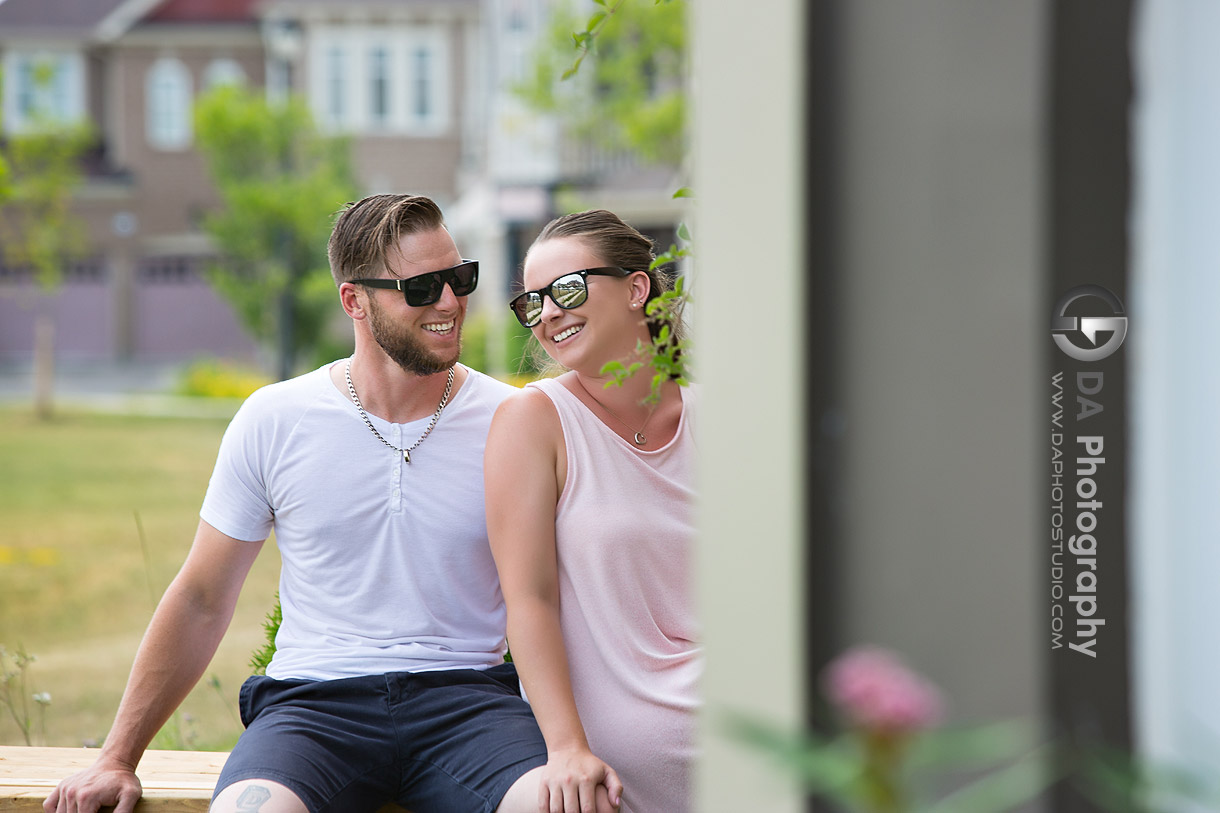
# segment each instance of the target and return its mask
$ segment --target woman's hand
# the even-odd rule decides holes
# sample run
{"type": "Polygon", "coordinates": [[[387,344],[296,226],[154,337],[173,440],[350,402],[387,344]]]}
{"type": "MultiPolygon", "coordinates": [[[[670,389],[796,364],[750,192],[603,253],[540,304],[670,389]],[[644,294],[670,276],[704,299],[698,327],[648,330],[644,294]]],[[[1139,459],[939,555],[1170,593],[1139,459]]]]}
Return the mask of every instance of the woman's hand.
{"type": "Polygon", "coordinates": [[[612,813],[620,808],[623,786],[615,771],[587,749],[574,748],[550,753],[539,783],[539,813],[612,813]]]}

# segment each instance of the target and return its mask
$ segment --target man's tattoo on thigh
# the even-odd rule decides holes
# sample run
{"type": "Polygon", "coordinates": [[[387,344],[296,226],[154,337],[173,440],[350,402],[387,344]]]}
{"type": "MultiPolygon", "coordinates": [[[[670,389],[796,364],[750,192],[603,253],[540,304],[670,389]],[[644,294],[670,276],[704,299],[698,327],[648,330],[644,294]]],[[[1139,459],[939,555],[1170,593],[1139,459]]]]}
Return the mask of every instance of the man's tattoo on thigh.
{"type": "Polygon", "coordinates": [[[236,803],[239,813],[258,813],[264,803],[270,799],[271,795],[270,790],[262,786],[252,785],[247,787],[243,790],[236,803]]]}

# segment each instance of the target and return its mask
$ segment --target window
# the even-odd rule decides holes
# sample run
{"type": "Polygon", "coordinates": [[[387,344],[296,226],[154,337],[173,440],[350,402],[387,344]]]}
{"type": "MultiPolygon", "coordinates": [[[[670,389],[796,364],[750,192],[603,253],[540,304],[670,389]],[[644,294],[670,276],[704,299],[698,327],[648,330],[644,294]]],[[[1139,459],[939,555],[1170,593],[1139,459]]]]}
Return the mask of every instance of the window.
{"type": "Polygon", "coordinates": [[[506,29],[511,32],[525,32],[528,28],[527,15],[523,0],[509,0],[506,5],[505,13],[506,29]]]}
{"type": "Polygon", "coordinates": [[[276,102],[282,102],[287,99],[293,88],[293,67],[290,60],[277,57],[269,57],[267,61],[267,96],[269,100],[276,102]]]}
{"type": "Polygon", "coordinates": [[[385,47],[377,46],[372,49],[369,54],[368,76],[369,86],[369,116],[371,124],[378,127],[385,127],[390,121],[390,53],[385,47]]]}
{"type": "Polygon", "coordinates": [[[192,82],[189,72],[179,60],[171,58],[163,58],[156,61],[150,68],[146,77],[146,131],[149,143],[156,148],[164,150],[180,150],[189,147],[192,137],[191,111],[192,99],[192,82]]]}
{"type": "Polygon", "coordinates": [[[428,29],[417,29],[406,40],[406,117],[405,126],[408,131],[423,134],[439,134],[448,127],[449,86],[448,77],[448,43],[445,29],[437,27],[428,29]]]}
{"type": "Polygon", "coordinates": [[[412,103],[410,108],[415,119],[419,121],[425,121],[430,117],[434,103],[431,97],[432,91],[432,54],[426,47],[418,46],[412,52],[413,79],[412,84],[412,103]]]}
{"type": "Polygon", "coordinates": [[[7,131],[22,131],[40,122],[66,123],[83,119],[85,110],[84,87],[84,65],[80,55],[74,52],[41,51],[37,52],[8,51],[5,55],[3,67],[4,83],[3,93],[4,105],[1,117],[7,131]]]}
{"type": "Polygon", "coordinates": [[[279,103],[285,101],[294,88],[297,77],[294,76],[293,64],[299,59],[303,45],[303,35],[300,23],[292,20],[276,19],[266,19],[263,25],[263,37],[266,48],[266,89],[268,101],[279,103]]]}
{"type": "Polygon", "coordinates": [[[340,46],[332,46],[326,50],[325,70],[326,82],[326,113],[328,121],[334,125],[341,125],[345,122],[347,110],[346,106],[347,90],[347,57],[345,49],[340,46]]]}
{"type": "Polygon", "coordinates": [[[203,78],[203,83],[205,90],[220,85],[229,85],[244,86],[246,82],[246,74],[239,64],[231,58],[220,58],[212,61],[205,70],[203,78]]]}
{"type": "Polygon", "coordinates": [[[447,131],[450,116],[449,77],[450,40],[454,32],[451,26],[390,24],[379,26],[330,26],[313,33],[309,40],[309,72],[306,79],[312,111],[325,131],[356,134],[437,136],[447,131]]]}

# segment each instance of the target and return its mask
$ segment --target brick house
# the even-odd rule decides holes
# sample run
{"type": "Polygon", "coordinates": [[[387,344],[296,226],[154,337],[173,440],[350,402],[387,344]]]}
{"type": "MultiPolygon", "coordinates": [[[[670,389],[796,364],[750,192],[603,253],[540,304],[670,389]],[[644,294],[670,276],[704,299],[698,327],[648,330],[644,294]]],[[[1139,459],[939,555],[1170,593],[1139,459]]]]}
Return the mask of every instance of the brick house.
{"type": "MultiPolygon", "coordinates": [[[[199,222],[219,202],[192,139],[191,110],[196,95],[217,82],[243,82],[275,98],[291,91],[304,95],[322,129],[351,136],[353,165],[364,193],[407,190],[436,198],[465,253],[483,261],[483,281],[472,305],[495,317],[524,247],[556,207],[552,190],[577,178],[589,201],[615,209],[667,242],[680,213],[668,200],[674,179],[568,144],[554,123],[532,117],[513,100],[507,86],[547,19],[547,0],[0,0],[0,69],[4,75],[0,124],[5,134],[20,130],[33,110],[92,122],[99,140],[75,209],[86,222],[91,254],[71,269],[51,304],[57,321],[57,355],[62,359],[110,361],[180,361],[202,354],[254,359],[257,349],[198,273],[214,252],[199,222]],[[50,71],[52,82],[35,83],[33,76],[50,71]]],[[[34,287],[24,269],[0,266],[0,362],[28,359],[32,344],[34,287]]]]}

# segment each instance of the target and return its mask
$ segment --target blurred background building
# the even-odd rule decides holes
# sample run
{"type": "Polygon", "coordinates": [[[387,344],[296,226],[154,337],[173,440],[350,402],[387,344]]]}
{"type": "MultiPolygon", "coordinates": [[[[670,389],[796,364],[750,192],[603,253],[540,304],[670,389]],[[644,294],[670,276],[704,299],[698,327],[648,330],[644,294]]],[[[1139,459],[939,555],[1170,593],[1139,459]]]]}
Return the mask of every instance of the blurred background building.
{"type": "MultiPolygon", "coordinates": [[[[672,198],[678,169],[644,165],[626,154],[600,149],[566,135],[560,120],[530,111],[513,93],[549,20],[546,0],[402,0],[395,2],[292,0],[5,0],[0,3],[0,64],[3,70],[3,133],[21,132],[36,114],[63,121],[88,120],[97,136],[74,208],[87,224],[88,255],[71,265],[54,302],[60,359],[103,361],[182,361],[201,354],[253,359],[258,350],[201,275],[216,251],[200,222],[220,201],[193,138],[193,102],[217,82],[264,88],[270,99],[301,93],[323,131],[347,136],[361,192],[410,191],[438,200],[463,251],[481,260],[483,281],[475,306],[499,305],[526,248],[542,224],[562,211],[598,205],[612,208],[668,246],[681,213],[672,198]]],[[[30,269],[0,265],[0,362],[28,359],[33,341],[30,269]]]]}

